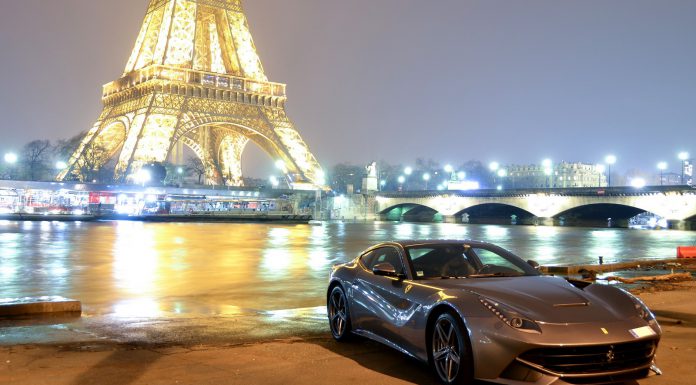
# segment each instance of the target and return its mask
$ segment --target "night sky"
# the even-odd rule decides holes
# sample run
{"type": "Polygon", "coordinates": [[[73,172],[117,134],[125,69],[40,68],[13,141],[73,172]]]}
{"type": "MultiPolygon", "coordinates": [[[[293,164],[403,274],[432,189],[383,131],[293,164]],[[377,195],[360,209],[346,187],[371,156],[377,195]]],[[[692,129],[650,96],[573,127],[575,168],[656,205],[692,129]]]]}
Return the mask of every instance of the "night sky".
{"type": "MultiPolygon", "coordinates": [[[[270,81],[288,83],[288,113],[322,165],[329,167],[340,162],[364,164],[373,159],[406,164],[420,157],[457,165],[471,159],[509,163],[538,163],[543,159],[600,163],[606,154],[616,153],[618,170],[640,169],[653,174],[658,161],[669,161],[671,170],[678,171],[677,151],[696,153],[696,0],[512,0],[246,0],[245,5],[255,42],[270,81]]],[[[29,140],[67,138],[91,127],[101,110],[101,85],[119,78],[132,49],[147,6],[148,0],[0,0],[0,124],[3,136],[0,152],[17,151],[29,140]]],[[[245,155],[245,173],[261,177],[273,169],[273,161],[252,145],[245,155]]]]}

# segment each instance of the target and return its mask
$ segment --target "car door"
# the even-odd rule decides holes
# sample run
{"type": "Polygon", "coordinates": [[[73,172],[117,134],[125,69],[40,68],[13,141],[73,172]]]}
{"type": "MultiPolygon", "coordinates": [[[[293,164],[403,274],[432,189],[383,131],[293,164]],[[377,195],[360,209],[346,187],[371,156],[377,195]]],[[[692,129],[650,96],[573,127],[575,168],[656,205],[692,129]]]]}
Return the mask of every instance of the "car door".
{"type": "Polygon", "coordinates": [[[375,334],[396,343],[401,341],[401,328],[414,312],[415,304],[407,299],[408,288],[411,284],[409,280],[375,275],[371,270],[375,265],[387,262],[393,265],[398,273],[408,275],[403,258],[398,248],[391,246],[387,246],[372,250],[361,258],[360,271],[353,283],[353,324],[356,329],[361,329],[375,334]]]}

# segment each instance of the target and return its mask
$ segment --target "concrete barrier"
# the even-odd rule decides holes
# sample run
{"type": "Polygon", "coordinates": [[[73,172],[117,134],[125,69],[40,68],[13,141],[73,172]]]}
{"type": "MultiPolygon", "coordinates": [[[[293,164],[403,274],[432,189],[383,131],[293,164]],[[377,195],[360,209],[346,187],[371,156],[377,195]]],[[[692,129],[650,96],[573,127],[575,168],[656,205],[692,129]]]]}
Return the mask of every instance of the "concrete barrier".
{"type": "Polygon", "coordinates": [[[81,302],[76,300],[69,299],[61,297],[52,296],[50,297],[31,297],[12,299],[0,299],[0,316],[4,317],[13,316],[54,313],[81,313],[81,302]]]}

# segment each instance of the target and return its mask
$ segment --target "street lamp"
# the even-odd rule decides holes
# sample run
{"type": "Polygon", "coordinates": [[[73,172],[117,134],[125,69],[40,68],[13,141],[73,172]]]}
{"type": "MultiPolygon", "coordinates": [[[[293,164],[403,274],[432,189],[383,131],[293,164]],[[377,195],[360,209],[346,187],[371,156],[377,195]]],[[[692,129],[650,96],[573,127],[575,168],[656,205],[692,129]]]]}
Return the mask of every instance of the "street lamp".
{"type": "Polygon", "coordinates": [[[546,167],[544,170],[544,174],[546,175],[546,187],[549,188],[551,187],[550,179],[551,173],[552,175],[552,170],[550,167],[546,167]]]}
{"type": "Polygon", "coordinates": [[[63,170],[67,168],[67,163],[63,161],[57,161],[55,164],[55,168],[60,171],[61,170],[63,170]]]}
{"type": "Polygon", "coordinates": [[[402,191],[403,189],[403,185],[405,181],[406,178],[402,175],[400,175],[397,180],[399,184],[399,191],[402,191]]]}
{"type": "Polygon", "coordinates": [[[608,171],[608,178],[607,176],[608,183],[608,187],[611,187],[611,166],[616,163],[617,159],[615,155],[609,155],[605,157],[605,162],[607,163],[608,171]]]}
{"type": "Polygon", "coordinates": [[[686,167],[686,162],[689,158],[689,153],[685,151],[683,151],[679,153],[679,160],[683,161],[682,162],[682,185],[687,184],[685,183],[684,182],[684,170],[686,167]]]}
{"type": "Polygon", "coordinates": [[[428,190],[428,183],[431,178],[431,176],[428,172],[424,173],[422,177],[425,182],[425,190],[428,190]]]}
{"type": "Polygon", "coordinates": [[[18,157],[16,154],[12,153],[6,153],[4,157],[5,162],[9,164],[14,164],[17,162],[18,158],[18,157]]]}
{"type": "Polygon", "coordinates": [[[606,171],[606,169],[605,165],[601,164],[597,164],[596,168],[598,175],[598,187],[601,187],[601,178],[602,174],[606,171]]]}
{"type": "Polygon", "coordinates": [[[494,161],[489,164],[489,168],[492,172],[496,172],[500,167],[500,165],[499,163],[494,161]]]}
{"type": "Polygon", "coordinates": [[[269,179],[273,187],[273,188],[277,188],[279,185],[279,181],[277,177],[275,176],[271,176],[269,179]]]}
{"type": "Polygon", "coordinates": [[[631,180],[631,186],[635,188],[640,189],[646,186],[646,181],[642,178],[635,178],[631,180]]]}
{"type": "Polygon", "coordinates": [[[663,173],[668,167],[668,166],[667,162],[659,162],[657,165],[657,166],[660,171],[660,185],[662,186],[664,184],[663,173]]]}
{"type": "Polygon", "coordinates": [[[446,166],[445,164],[444,171],[449,174],[450,174],[449,177],[451,181],[455,180],[456,176],[453,165],[448,164],[446,166]]]}
{"type": "Polygon", "coordinates": [[[410,176],[413,172],[413,171],[412,167],[405,167],[404,172],[405,175],[410,176]]]}
{"type": "Polygon", "coordinates": [[[466,177],[466,172],[462,171],[461,171],[457,173],[457,178],[459,181],[463,181],[466,177]]]}

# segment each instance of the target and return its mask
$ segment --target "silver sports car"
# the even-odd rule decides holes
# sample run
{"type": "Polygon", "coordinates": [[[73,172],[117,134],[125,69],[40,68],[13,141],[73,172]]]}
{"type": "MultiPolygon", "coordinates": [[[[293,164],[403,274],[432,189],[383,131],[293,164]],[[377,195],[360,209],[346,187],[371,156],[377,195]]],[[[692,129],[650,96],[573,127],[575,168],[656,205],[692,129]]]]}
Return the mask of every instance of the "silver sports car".
{"type": "Polygon", "coordinates": [[[533,260],[528,262],[497,246],[479,241],[402,241],[382,243],[368,249],[352,261],[333,267],[327,294],[327,307],[331,333],[336,340],[342,341],[355,334],[378,341],[431,365],[438,378],[445,384],[467,384],[477,379],[504,384],[603,384],[647,377],[650,370],[660,373],[654,363],[654,356],[662,332],[652,313],[640,300],[623,290],[612,286],[540,275],[533,260]]]}

